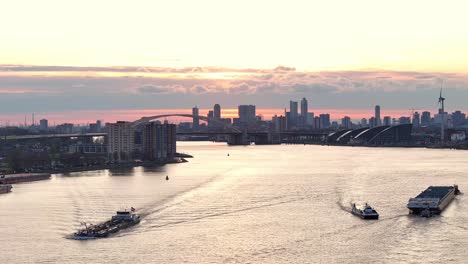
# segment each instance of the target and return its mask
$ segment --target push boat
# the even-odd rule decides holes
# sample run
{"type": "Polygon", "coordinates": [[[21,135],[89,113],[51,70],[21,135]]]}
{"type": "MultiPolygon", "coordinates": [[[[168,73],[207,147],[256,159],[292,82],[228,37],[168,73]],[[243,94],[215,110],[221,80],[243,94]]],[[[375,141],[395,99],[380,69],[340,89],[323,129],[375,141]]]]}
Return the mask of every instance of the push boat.
{"type": "Polygon", "coordinates": [[[86,227],[79,230],[73,234],[73,239],[80,240],[92,239],[108,237],[110,234],[115,233],[123,229],[130,227],[139,223],[140,221],[140,216],[134,213],[135,209],[133,208],[129,211],[125,210],[121,211],[117,211],[115,215],[109,220],[99,224],[95,225],[86,223],[81,223],[86,227]]]}
{"type": "Polygon", "coordinates": [[[376,210],[372,208],[369,204],[366,203],[363,209],[358,208],[355,203],[353,203],[351,213],[362,218],[363,219],[367,220],[370,219],[378,219],[379,217],[379,215],[376,210]]]}
{"type": "Polygon", "coordinates": [[[410,198],[408,202],[407,207],[409,210],[410,214],[418,215],[424,217],[430,217],[434,215],[440,214],[460,192],[457,185],[451,186],[430,186],[424,191],[414,198],[410,198]]]}

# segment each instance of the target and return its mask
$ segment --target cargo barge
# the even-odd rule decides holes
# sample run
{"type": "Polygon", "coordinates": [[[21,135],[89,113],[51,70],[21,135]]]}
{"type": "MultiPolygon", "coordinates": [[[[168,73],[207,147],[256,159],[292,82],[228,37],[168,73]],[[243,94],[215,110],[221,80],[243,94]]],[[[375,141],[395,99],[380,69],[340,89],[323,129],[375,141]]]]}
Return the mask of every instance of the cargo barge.
{"type": "Polygon", "coordinates": [[[136,210],[132,206],[131,212],[125,210],[123,211],[117,211],[115,215],[109,220],[105,222],[95,225],[85,223],[81,223],[86,227],[79,230],[73,234],[73,239],[80,240],[94,239],[99,238],[103,238],[107,237],[111,234],[132,226],[138,224],[140,221],[140,216],[132,212],[136,210]]]}
{"type": "Polygon", "coordinates": [[[8,193],[11,192],[12,186],[13,185],[7,184],[0,184],[0,194],[4,193],[8,193]]]}
{"type": "Polygon", "coordinates": [[[429,217],[436,214],[440,214],[450,203],[454,199],[455,195],[460,194],[457,184],[453,186],[431,186],[414,198],[410,198],[406,207],[410,210],[410,214],[414,214],[419,215],[425,217],[429,217]]]}

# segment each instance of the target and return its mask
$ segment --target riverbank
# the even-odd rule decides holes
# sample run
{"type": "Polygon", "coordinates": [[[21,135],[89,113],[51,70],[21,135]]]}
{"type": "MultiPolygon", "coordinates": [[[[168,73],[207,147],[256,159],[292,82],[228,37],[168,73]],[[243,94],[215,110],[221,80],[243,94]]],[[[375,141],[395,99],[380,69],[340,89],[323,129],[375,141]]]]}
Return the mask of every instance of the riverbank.
{"type": "Polygon", "coordinates": [[[3,184],[11,184],[16,183],[27,182],[43,180],[48,179],[51,177],[51,173],[21,173],[19,174],[11,174],[3,175],[0,179],[0,183],[3,184]]]}

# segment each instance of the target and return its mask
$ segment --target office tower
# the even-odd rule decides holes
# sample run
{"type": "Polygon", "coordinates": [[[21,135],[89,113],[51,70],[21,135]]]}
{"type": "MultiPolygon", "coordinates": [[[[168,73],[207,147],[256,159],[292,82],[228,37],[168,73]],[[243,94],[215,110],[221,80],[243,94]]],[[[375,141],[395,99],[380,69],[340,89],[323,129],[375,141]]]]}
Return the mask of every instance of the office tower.
{"type": "Polygon", "coordinates": [[[256,109],[255,105],[239,105],[238,108],[238,112],[239,120],[241,123],[245,123],[249,124],[251,123],[255,123],[256,119],[256,109]]]}
{"type": "Polygon", "coordinates": [[[399,118],[399,123],[400,125],[405,124],[410,124],[411,122],[410,117],[405,117],[403,116],[399,118]]]}
{"type": "Polygon", "coordinates": [[[325,129],[330,128],[331,123],[330,122],[330,115],[328,114],[320,114],[319,118],[320,120],[320,127],[321,129],[325,129]]]}
{"type": "Polygon", "coordinates": [[[304,126],[308,124],[308,117],[309,119],[308,112],[308,102],[306,98],[303,98],[301,101],[301,120],[302,126],[304,126]]]}
{"type": "Polygon", "coordinates": [[[290,119],[289,121],[291,125],[291,127],[297,125],[298,115],[298,102],[296,101],[290,101],[290,119]]]}
{"type": "Polygon", "coordinates": [[[374,117],[370,117],[368,121],[370,129],[371,128],[376,127],[376,118],[374,117]]]}
{"type": "Polygon", "coordinates": [[[380,126],[381,124],[380,110],[380,106],[378,105],[376,105],[375,108],[375,126],[380,126]]]}
{"type": "Polygon", "coordinates": [[[219,104],[215,104],[214,106],[213,113],[214,111],[214,116],[213,116],[215,120],[220,120],[221,118],[221,108],[219,104]]]}
{"type": "Polygon", "coordinates": [[[106,126],[108,141],[108,152],[111,157],[113,161],[130,160],[131,156],[134,149],[134,129],[131,122],[119,121],[115,123],[107,123],[106,126]]]}
{"type": "Polygon", "coordinates": [[[193,120],[192,127],[193,130],[197,130],[199,127],[199,111],[198,107],[195,107],[193,108],[192,109],[193,120]]]}
{"type": "Polygon", "coordinates": [[[314,124],[314,114],[315,113],[311,112],[307,114],[308,118],[307,119],[306,125],[311,126],[315,125],[314,124]]]}
{"type": "Polygon", "coordinates": [[[413,114],[412,121],[413,127],[420,127],[420,116],[419,112],[414,112],[413,114]]]}

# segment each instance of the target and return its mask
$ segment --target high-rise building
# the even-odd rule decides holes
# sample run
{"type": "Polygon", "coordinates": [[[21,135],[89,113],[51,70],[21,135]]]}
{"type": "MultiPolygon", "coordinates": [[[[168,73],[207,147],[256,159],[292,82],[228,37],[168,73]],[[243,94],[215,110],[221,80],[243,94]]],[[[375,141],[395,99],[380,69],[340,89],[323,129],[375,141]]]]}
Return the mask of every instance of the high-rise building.
{"type": "Polygon", "coordinates": [[[405,124],[410,124],[411,122],[410,117],[407,117],[403,116],[399,118],[399,123],[400,125],[405,124]]]}
{"type": "Polygon", "coordinates": [[[467,114],[463,113],[462,112],[457,110],[451,114],[453,125],[455,127],[459,127],[465,125],[466,115],[467,114]]]}
{"type": "Polygon", "coordinates": [[[107,123],[106,125],[108,145],[108,152],[112,160],[116,161],[129,160],[131,157],[134,150],[134,129],[131,122],[119,121],[115,123],[107,123]]]}
{"type": "Polygon", "coordinates": [[[375,107],[375,126],[380,126],[382,124],[380,114],[380,107],[381,106],[377,105],[375,107]]]}
{"type": "Polygon", "coordinates": [[[102,128],[102,121],[101,120],[97,120],[96,123],[97,128],[98,132],[100,132],[102,128]]]}
{"type": "Polygon", "coordinates": [[[161,124],[156,122],[152,122],[145,125],[143,129],[143,151],[145,160],[156,161],[163,161],[174,157],[176,153],[176,125],[167,123],[161,124]]]}
{"type": "Polygon", "coordinates": [[[330,122],[330,115],[328,114],[320,114],[319,118],[320,120],[320,128],[322,129],[326,129],[330,128],[331,123],[330,122]]]}
{"type": "Polygon", "coordinates": [[[219,104],[215,104],[214,107],[213,111],[214,113],[214,119],[216,120],[220,120],[221,118],[221,108],[219,104]]]}
{"type": "Polygon", "coordinates": [[[413,127],[420,127],[420,116],[419,112],[414,112],[413,114],[412,121],[413,127]]]}
{"type": "Polygon", "coordinates": [[[239,120],[241,123],[248,124],[254,123],[256,120],[256,109],[255,105],[239,105],[238,108],[238,112],[239,120]]]}
{"type": "Polygon", "coordinates": [[[289,122],[291,125],[291,127],[296,126],[297,126],[298,116],[299,118],[298,111],[298,102],[296,101],[290,101],[290,118],[289,122]]]}
{"type": "Polygon", "coordinates": [[[304,126],[308,124],[308,117],[309,119],[308,112],[308,102],[306,98],[302,98],[301,103],[301,125],[304,126]]]}
{"type": "Polygon", "coordinates": [[[386,126],[391,126],[392,122],[392,118],[389,116],[384,116],[383,121],[383,125],[386,126]]]}
{"type": "Polygon", "coordinates": [[[368,123],[366,118],[362,118],[360,123],[362,127],[364,127],[368,126],[368,123]]]}
{"type": "Polygon", "coordinates": [[[348,116],[346,116],[342,118],[341,121],[341,125],[343,128],[350,129],[352,126],[351,118],[348,116]]]}
{"type": "Polygon", "coordinates": [[[48,120],[46,119],[41,119],[40,122],[40,130],[48,130],[48,120]]]}
{"type": "Polygon", "coordinates": [[[423,112],[422,113],[421,118],[421,122],[420,122],[422,126],[426,126],[430,125],[431,121],[431,113],[429,111],[425,111],[423,112]]]}
{"type": "Polygon", "coordinates": [[[368,121],[370,129],[371,128],[378,126],[376,124],[376,118],[374,117],[370,117],[368,121]]]}
{"type": "Polygon", "coordinates": [[[308,117],[306,123],[307,126],[314,126],[314,114],[313,112],[309,112],[307,115],[308,117]]]}
{"type": "Polygon", "coordinates": [[[193,130],[197,130],[199,127],[199,111],[198,107],[195,107],[193,108],[192,109],[193,120],[192,127],[193,130]]]}

